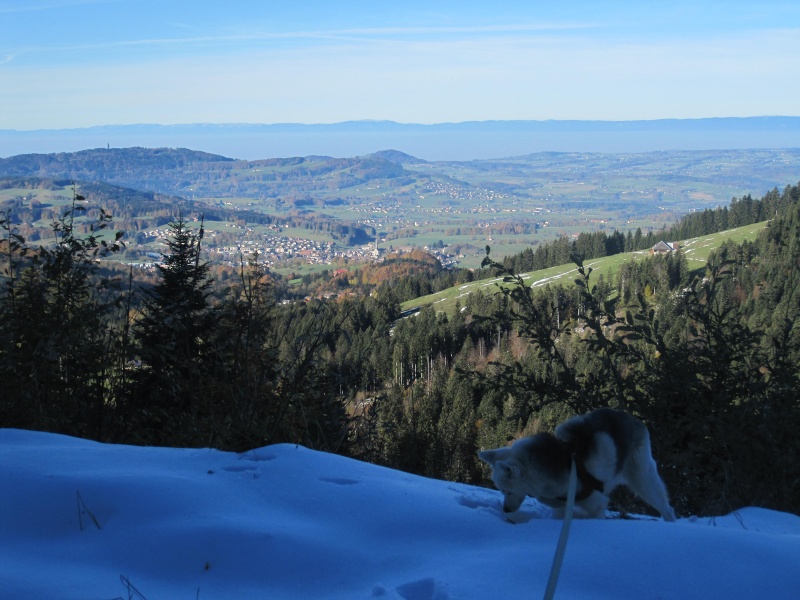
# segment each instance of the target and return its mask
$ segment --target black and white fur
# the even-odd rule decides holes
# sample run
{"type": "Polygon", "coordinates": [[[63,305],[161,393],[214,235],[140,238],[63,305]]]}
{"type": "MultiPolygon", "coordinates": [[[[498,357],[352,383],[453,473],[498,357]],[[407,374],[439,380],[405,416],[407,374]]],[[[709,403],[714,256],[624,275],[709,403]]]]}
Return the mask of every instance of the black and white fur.
{"type": "Polygon", "coordinates": [[[604,408],[565,421],[555,429],[555,434],[541,433],[518,440],[512,446],[479,452],[478,457],[492,467],[492,480],[504,496],[503,511],[509,513],[517,511],[526,496],[531,496],[553,508],[555,517],[563,518],[572,458],[585,466],[586,472],[602,486],[602,492],[596,489],[581,491],[588,483],[580,478],[576,497],[587,496],[576,501],[576,507],[589,518],[603,518],[609,501],[608,494],[619,485],[626,485],[638,496],[657,510],[665,521],[676,521],[675,513],[669,502],[667,492],[651,453],[650,438],[646,427],[641,421],[623,411],[604,408]]]}

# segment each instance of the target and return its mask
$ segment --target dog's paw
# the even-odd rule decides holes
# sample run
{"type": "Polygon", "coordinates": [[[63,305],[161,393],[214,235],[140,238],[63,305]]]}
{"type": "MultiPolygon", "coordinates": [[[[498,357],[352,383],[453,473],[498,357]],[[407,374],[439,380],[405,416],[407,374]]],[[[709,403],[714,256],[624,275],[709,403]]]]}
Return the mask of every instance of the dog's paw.
{"type": "Polygon", "coordinates": [[[450,596],[446,589],[445,584],[432,578],[426,578],[420,580],[407,583],[397,586],[395,589],[399,596],[405,600],[448,600],[450,596]]]}

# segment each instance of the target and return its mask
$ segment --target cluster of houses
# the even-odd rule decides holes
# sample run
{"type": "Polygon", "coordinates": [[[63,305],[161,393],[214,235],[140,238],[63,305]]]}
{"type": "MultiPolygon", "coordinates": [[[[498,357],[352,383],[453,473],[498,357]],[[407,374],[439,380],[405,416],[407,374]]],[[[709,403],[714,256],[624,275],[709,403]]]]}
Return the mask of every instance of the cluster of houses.
{"type": "MultiPolygon", "coordinates": [[[[351,248],[342,248],[329,241],[320,241],[303,238],[278,235],[256,235],[250,230],[254,238],[246,237],[231,244],[219,244],[215,242],[216,232],[212,230],[207,233],[204,245],[211,262],[238,266],[242,256],[247,257],[257,252],[262,262],[269,266],[292,259],[298,259],[307,264],[332,264],[337,258],[360,262],[375,260],[380,255],[374,244],[351,248]]],[[[161,258],[161,253],[151,250],[143,253],[147,260],[130,264],[137,267],[153,267],[161,258]]],[[[165,229],[155,229],[147,232],[147,238],[165,240],[172,233],[165,229]]]]}
{"type": "Polygon", "coordinates": [[[334,245],[329,242],[282,236],[263,236],[259,239],[250,239],[242,240],[235,245],[221,246],[216,246],[209,249],[210,258],[214,262],[233,264],[238,264],[241,256],[249,256],[257,252],[262,261],[268,265],[294,258],[302,258],[304,263],[315,264],[329,264],[336,254],[334,245]]]}
{"type": "Polygon", "coordinates": [[[437,196],[444,196],[454,200],[465,201],[472,203],[490,202],[497,199],[508,198],[508,195],[488,189],[465,187],[446,182],[431,181],[423,186],[424,193],[419,194],[421,199],[424,199],[426,195],[437,196]]]}

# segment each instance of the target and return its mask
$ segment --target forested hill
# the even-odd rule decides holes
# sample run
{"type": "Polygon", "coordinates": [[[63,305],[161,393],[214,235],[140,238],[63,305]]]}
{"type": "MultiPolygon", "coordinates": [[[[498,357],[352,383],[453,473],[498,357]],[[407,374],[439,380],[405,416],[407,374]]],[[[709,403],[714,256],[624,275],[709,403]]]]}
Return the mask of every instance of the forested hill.
{"type": "Polygon", "coordinates": [[[140,148],[102,149],[98,148],[71,153],[39,154],[27,154],[0,159],[0,174],[4,176],[35,177],[84,181],[102,181],[139,189],[166,191],[159,185],[151,185],[163,179],[163,173],[193,171],[211,164],[230,163],[233,159],[213,154],[185,149],[160,148],[156,149],[140,148]]]}
{"type": "Polygon", "coordinates": [[[423,198],[428,219],[431,210],[489,201],[510,209],[518,202],[554,210],[574,208],[573,201],[580,201],[582,209],[592,208],[621,213],[653,214],[653,210],[681,213],[729,202],[731,197],[767,190],[795,179],[800,165],[800,149],[717,151],[678,151],[629,154],[542,153],[501,159],[428,163],[400,151],[386,150],[350,158],[314,156],[238,160],[186,149],[112,148],[53,154],[25,154],[0,160],[0,175],[107,182],[130,188],[191,197],[239,197],[264,199],[294,194],[329,201],[352,197],[361,202],[375,200],[376,192],[366,190],[364,183],[415,206],[423,198]]]}
{"type": "Polygon", "coordinates": [[[401,160],[415,159],[398,152],[343,159],[320,156],[298,157],[245,161],[184,149],[161,148],[153,149],[142,148],[106,149],[101,148],[71,153],[20,155],[0,160],[0,176],[37,177],[86,181],[102,181],[132,188],[188,196],[273,196],[293,189],[303,192],[351,187],[376,179],[398,179],[409,175],[400,164],[401,160]]]}
{"type": "MultiPolygon", "coordinates": [[[[234,221],[245,218],[252,222],[273,222],[277,220],[262,213],[244,210],[235,211],[224,206],[212,205],[168,194],[143,191],[111,184],[102,181],[60,180],[36,177],[0,177],[0,190],[14,189],[19,190],[46,190],[70,195],[72,183],[79,185],[81,195],[88,201],[81,207],[91,215],[102,209],[113,215],[116,227],[122,230],[135,231],[141,228],[143,222],[151,219],[165,225],[179,212],[190,218],[198,218],[202,214],[207,220],[234,221]]],[[[0,210],[15,212],[12,218],[25,236],[31,236],[32,229],[23,222],[43,219],[49,222],[56,221],[62,216],[65,209],[63,203],[32,202],[28,207],[20,197],[0,202],[0,210]]]]}
{"type": "Polygon", "coordinates": [[[659,241],[674,242],[762,222],[786,212],[797,202],[797,186],[788,186],[781,193],[776,187],[757,200],[750,195],[733,199],[729,205],[686,214],[674,224],[644,233],[639,228],[634,232],[630,231],[625,235],[618,231],[608,234],[603,231],[580,234],[573,239],[562,237],[551,243],[538,245],[535,250],[529,248],[518,254],[503,258],[503,266],[507,269],[516,272],[536,271],[570,262],[574,254],[585,260],[651,248],[659,241]]]}

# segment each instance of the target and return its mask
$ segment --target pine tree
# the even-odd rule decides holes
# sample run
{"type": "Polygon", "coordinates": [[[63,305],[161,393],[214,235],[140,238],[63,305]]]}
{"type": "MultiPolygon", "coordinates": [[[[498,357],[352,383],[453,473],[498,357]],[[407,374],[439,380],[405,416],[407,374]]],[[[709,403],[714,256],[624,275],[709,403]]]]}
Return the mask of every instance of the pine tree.
{"type": "Polygon", "coordinates": [[[178,219],[169,224],[170,235],[166,242],[167,248],[158,267],[161,280],[153,289],[145,292],[143,317],[134,324],[134,335],[141,364],[139,383],[133,399],[133,407],[153,417],[166,429],[165,419],[170,415],[196,412],[201,403],[203,382],[211,372],[214,353],[209,341],[216,317],[209,304],[211,282],[208,263],[200,260],[201,241],[204,233],[202,222],[199,233],[195,234],[188,226],[183,216],[179,214],[178,219]]]}

